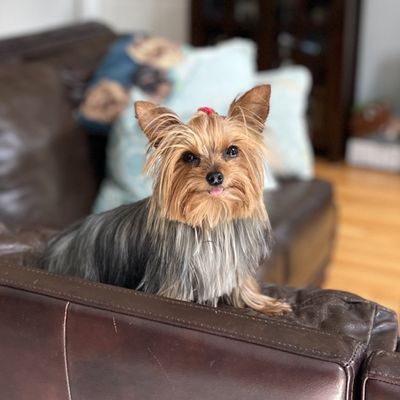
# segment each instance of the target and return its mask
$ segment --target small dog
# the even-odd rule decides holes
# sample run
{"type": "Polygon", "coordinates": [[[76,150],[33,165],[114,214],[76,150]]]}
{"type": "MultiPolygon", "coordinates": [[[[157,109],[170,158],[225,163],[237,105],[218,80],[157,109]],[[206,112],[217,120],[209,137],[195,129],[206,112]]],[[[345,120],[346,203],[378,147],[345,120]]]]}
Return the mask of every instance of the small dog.
{"type": "Polygon", "coordinates": [[[96,281],[135,289],[176,299],[215,306],[221,301],[237,307],[246,306],[269,315],[278,315],[290,311],[289,306],[261,293],[255,278],[257,268],[268,254],[270,227],[263,201],[263,127],[269,111],[270,85],[262,85],[254,88],[232,102],[226,118],[206,107],[202,108],[184,125],[176,114],[166,108],[144,101],[135,102],[136,117],[150,144],[145,170],[154,176],[153,195],[149,198],[99,214],[92,215],[59,235],[50,242],[42,260],[43,268],[53,272],[81,277],[96,281]]]}

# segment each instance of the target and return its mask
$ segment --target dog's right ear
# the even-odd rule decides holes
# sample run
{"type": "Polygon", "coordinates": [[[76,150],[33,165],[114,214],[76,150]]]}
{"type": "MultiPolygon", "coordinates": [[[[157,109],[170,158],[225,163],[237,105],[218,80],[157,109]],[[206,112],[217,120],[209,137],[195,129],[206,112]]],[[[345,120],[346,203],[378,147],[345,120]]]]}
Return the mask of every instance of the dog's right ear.
{"type": "Polygon", "coordinates": [[[155,147],[157,147],[171,127],[181,124],[181,122],[176,114],[167,108],[155,104],[147,101],[137,101],[134,106],[135,108],[135,115],[138,120],[140,127],[148,138],[151,144],[155,147]]]}
{"type": "Polygon", "coordinates": [[[234,119],[238,119],[243,122],[255,132],[261,134],[264,128],[264,124],[268,116],[271,91],[271,85],[259,85],[248,91],[233,101],[228,112],[228,116],[234,119]]]}

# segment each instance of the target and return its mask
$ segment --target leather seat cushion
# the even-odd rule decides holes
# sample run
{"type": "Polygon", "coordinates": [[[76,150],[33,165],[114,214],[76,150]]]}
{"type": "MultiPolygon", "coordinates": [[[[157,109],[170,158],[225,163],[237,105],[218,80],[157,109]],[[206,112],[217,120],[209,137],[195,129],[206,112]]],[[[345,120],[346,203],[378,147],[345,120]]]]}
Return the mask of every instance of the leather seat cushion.
{"type": "Polygon", "coordinates": [[[273,231],[272,255],[265,265],[261,279],[268,282],[283,284],[299,287],[306,286],[318,286],[322,281],[326,267],[330,260],[334,242],[336,219],[336,212],[334,202],[333,186],[328,182],[317,179],[308,181],[290,180],[282,181],[278,190],[265,192],[264,198],[273,231]]]}

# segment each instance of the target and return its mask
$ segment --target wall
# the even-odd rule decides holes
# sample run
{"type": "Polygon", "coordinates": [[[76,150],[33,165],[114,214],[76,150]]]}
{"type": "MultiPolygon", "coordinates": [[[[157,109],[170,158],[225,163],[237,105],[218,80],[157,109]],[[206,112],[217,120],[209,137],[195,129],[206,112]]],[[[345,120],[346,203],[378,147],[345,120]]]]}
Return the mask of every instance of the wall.
{"type": "Polygon", "coordinates": [[[39,31],[57,26],[63,24],[73,23],[77,17],[75,0],[0,0],[0,37],[4,38],[21,34],[39,31]]]}
{"type": "Polygon", "coordinates": [[[164,36],[180,43],[187,41],[188,37],[187,35],[189,19],[189,0],[82,0],[79,4],[80,8],[78,12],[83,19],[101,19],[107,23],[116,30],[124,32],[135,31],[144,31],[155,34],[164,36]]]}
{"type": "Polygon", "coordinates": [[[390,99],[400,117],[400,4],[400,0],[364,0],[361,22],[356,87],[356,101],[361,103],[367,101],[382,98],[390,99]]]}
{"type": "Polygon", "coordinates": [[[117,31],[123,32],[134,31],[144,31],[167,37],[178,42],[183,42],[187,40],[190,0],[0,0],[0,34],[1,38],[43,30],[60,25],[72,23],[78,21],[97,19],[105,22],[117,31]]]}

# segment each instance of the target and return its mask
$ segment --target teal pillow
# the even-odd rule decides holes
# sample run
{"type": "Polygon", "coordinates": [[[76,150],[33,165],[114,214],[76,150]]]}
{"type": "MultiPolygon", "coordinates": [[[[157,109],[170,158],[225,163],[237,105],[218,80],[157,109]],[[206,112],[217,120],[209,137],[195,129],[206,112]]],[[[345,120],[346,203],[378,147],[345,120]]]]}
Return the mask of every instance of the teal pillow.
{"type": "Polygon", "coordinates": [[[282,68],[256,73],[256,84],[270,83],[272,88],[270,104],[270,112],[265,130],[265,139],[267,146],[267,158],[274,176],[282,178],[296,178],[304,180],[312,179],[314,175],[314,154],[309,136],[306,115],[308,104],[308,98],[312,83],[311,75],[308,69],[302,66],[287,66],[282,68]]]}
{"type": "MultiPolygon", "coordinates": [[[[177,113],[183,121],[187,121],[199,107],[204,106],[213,107],[219,114],[226,114],[230,104],[237,95],[253,87],[256,68],[256,50],[253,42],[242,39],[234,39],[222,43],[216,46],[197,49],[186,47],[184,61],[170,72],[173,85],[172,94],[162,103],[177,113]]],[[[151,195],[152,189],[152,183],[150,178],[142,174],[147,148],[147,139],[140,129],[134,117],[133,105],[134,101],[148,99],[145,94],[138,89],[131,91],[129,104],[112,129],[107,152],[107,176],[103,182],[94,209],[95,213],[110,209],[125,203],[130,203],[151,195]]],[[[266,169],[266,183],[268,187],[274,187],[275,183],[271,174],[266,169]]]]}

